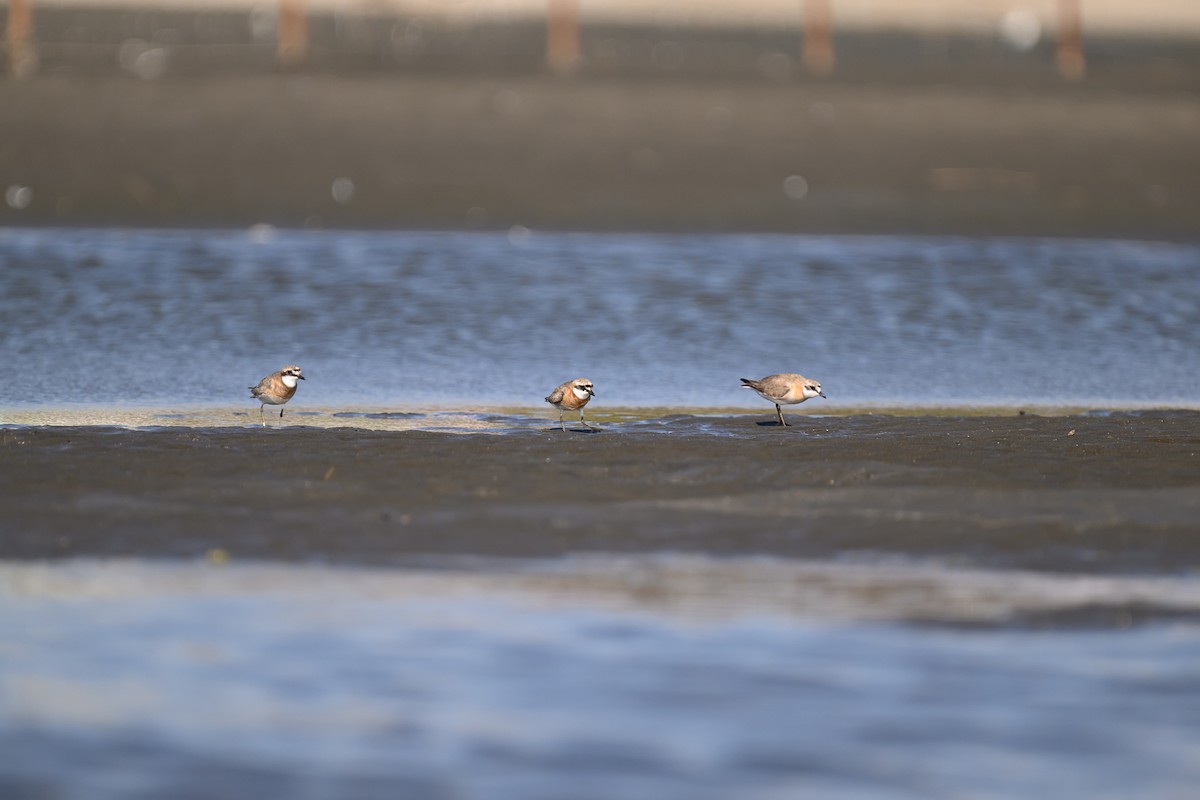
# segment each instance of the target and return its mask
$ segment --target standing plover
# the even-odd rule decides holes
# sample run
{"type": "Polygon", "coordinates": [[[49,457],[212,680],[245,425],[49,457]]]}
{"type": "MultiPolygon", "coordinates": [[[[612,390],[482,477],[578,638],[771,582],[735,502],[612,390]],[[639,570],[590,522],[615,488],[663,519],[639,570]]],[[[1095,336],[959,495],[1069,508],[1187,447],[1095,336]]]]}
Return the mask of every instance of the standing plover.
{"type": "Polygon", "coordinates": [[[595,394],[592,381],[585,378],[580,378],[564,383],[556,387],[544,400],[560,410],[560,426],[562,430],[566,430],[563,420],[563,412],[570,410],[579,410],[581,423],[590,430],[599,430],[585,422],[583,415],[583,408],[595,394]]]}
{"type": "Polygon", "coordinates": [[[797,404],[816,396],[825,397],[819,382],[810,380],[799,374],[793,373],[782,373],[768,376],[760,380],[740,379],[744,388],[749,388],[765,399],[775,404],[780,425],[787,426],[780,408],[781,404],[797,404]]]}
{"type": "MultiPolygon", "coordinates": [[[[260,411],[260,416],[263,426],[266,426],[263,410],[266,404],[283,406],[295,395],[298,380],[305,380],[300,367],[293,365],[289,365],[276,372],[263,378],[256,386],[250,388],[251,396],[261,402],[260,411]]],[[[280,418],[284,417],[282,407],[280,413],[280,418]]]]}

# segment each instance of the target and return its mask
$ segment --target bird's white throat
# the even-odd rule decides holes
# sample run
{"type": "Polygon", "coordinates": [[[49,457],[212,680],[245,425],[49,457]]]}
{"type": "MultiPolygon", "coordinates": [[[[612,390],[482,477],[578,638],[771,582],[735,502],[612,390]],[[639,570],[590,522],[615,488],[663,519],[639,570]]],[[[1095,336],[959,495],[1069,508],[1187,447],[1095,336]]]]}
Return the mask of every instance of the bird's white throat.
{"type": "Polygon", "coordinates": [[[297,377],[292,375],[282,375],[281,379],[283,383],[287,388],[292,389],[297,386],[297,377]]]}
{"type": "Polygon", "coordinates": [[[587,399],[590,395],[590,393],[578,387],[573,387],[573,392],[577,398],[577,399],[582,400],[587,399]]]}

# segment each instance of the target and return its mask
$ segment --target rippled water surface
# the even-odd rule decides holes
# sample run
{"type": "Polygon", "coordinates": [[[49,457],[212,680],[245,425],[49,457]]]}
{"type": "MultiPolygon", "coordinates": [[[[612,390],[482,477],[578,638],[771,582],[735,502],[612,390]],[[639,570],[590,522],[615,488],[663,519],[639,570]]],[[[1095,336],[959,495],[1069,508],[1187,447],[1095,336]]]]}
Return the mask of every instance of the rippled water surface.
{"type": "Polygon", "coordinates": [[[313,406],[440,404],[539,404],[549,387],[581,374],[596,381],[599,402],[612,405],[754,406],[762,402],[737,388],[737,377],[796,370],[823,381],[830,403],[1195,404],[1200,363],[1200,245],[1138,242],[849,237],[394,233],[390,232],[9,230],[0,232],[0,404],[247,404],[245,388],[286,362],[301,363],[309,378],[298,399],[313,406]]]}
{"type": "Polygon", "coordinates": [[[369,570],[277,565],[84,561],[0,565],[0,794],[7,798],[295,797],[300,798],[674,798],[1189,797],[1200,778],[1198,588],[1196,581],[956,573],[933,566],[843,565],[662,557],[581,559],[454,570],[369,570]],[[1068,628],[1009,625],[1015,611],[1047,611],[1097,600],[1167,605],[1194,619],[1130,627],[1068,628]]]}

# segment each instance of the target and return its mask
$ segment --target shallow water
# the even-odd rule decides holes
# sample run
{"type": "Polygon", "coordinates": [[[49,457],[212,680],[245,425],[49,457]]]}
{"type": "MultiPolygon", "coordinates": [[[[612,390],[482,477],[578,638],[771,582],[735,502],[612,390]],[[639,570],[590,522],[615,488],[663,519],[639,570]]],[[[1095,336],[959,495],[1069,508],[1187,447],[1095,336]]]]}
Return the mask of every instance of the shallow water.
{"type": "Polygon", "coordinates": [[[0,705],[0,798],[300,797],[563,798],[1190,797],[1199,779],[1200,585],[1196,577],[1194,412],[1139,412],[1069,417],[806,417],[778,430],[768,406],[736,388],[736,378],[795,368],[824,381],[830,411],[856,404],[1080,406],[1196,405],[1200,361],[1200,245],[1159,243],[830,237],[300,232],[0,230],[0,454],[13,468],[0,517],[0,705]],[[557,433],[541,398],[554,383],[584,372],[597,382],[599,437],[557,433]],[[235,430],[259,421],[243,387],[292,360],[310,376],[276,430],[235,430]],[[752,416],[674,414],[743,404],[752,416]]]}
{"type": "Polygon", "coordinates": [[[598,406],[759,407],[763,402],[738,388],[738,377],[797,370],[823,381],[830,406],[863,403],[1134,405],[1194,405],[1200,371],[1200,245],[1142,242],[940,238],[542,234],[250,231],[126,231],[55,229],[0,232],[0,405],[122,404],[251,406],[245,387],[287,362],[301,363],[308,376],[293,407],[537,405],[556,383],[583,374],[597,382],[598,406]]]}
{"type": "Polygon", "coordinates": [[[1019,573],[965,574],[930,564],[880,563],[842,564],[662,556],[498,562],[404,570],[124,560],[0,564],[0,750],[0,793],[11,798],[296,797],[559,798],[572,798],[995,797],[1185,797],[1198,781],[1200,626],[1200,584],[1184,579],[1073,578],[1019,573]],[[1019,614],[1116,599],[1163,605],[1191,615],[1191,621],[1075,628],[1021,624],[1019,614]]]}

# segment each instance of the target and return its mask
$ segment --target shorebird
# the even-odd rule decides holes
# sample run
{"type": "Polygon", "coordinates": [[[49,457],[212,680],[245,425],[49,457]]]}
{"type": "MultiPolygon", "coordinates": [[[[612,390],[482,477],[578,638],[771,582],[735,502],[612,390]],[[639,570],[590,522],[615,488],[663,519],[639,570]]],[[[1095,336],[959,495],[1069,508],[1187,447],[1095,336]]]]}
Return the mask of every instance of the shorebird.
{"type": "MultiPolygon", "coordinates": [[[[295,395],[298,380],[305,380],[300,367],[295,365],[289,365],[276,372],[263,378],[256,386],[250,388],[251,396],[260,401],[260,416],[263,426],[266,426],[263,410],[266,404],[283,406],[295,395]]],[[[280,411],[280,418],[283,418],[283,407],[280,411]]]]}
{"type": "Polygon", "coordinates": [[[568,410],[579,410],[581,423],[590,430],[599,430],[585,422],[583,414],[583,408],[595,394],[592,381],[585,378],[580,378],[564,383],[556,387],[544,400],[560,410],[560,426],[562,430],[566,430],[563,420],[563,413],[568,410]]]}
{"type": "Polygon", "coordinates": [[[765,399],[775,404],[780,426],[788,426],[782,414],[781,404],[797,404],[816,396],[825,397],[819,382],[810,380],[799,374],[793,373],[784,373],[767,376],[760,380],[740,379],[744,388],[749,388],[765,399]]]}

